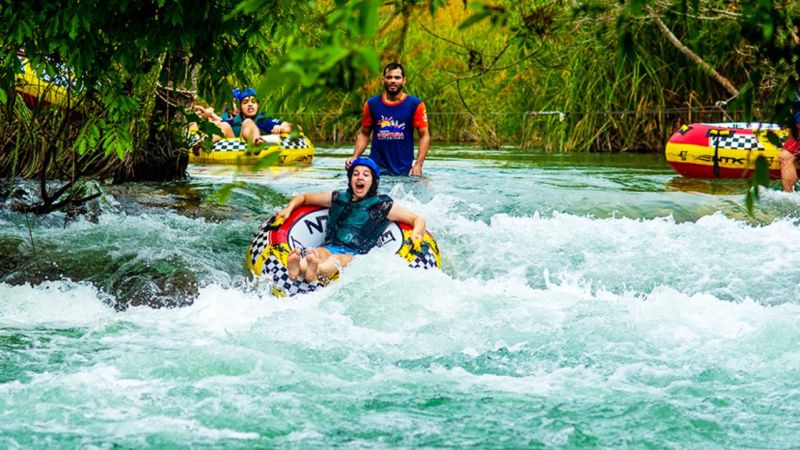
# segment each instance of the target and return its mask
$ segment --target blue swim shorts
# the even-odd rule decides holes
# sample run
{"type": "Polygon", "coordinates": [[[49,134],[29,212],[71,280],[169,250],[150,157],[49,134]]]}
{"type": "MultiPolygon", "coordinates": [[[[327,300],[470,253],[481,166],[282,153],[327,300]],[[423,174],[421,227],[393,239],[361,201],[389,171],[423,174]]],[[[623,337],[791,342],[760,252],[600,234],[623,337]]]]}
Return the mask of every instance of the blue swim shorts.
{"type": "Polygon", "coordinates": [[[361,252],[346,246],[333,244],[326,244],[322,246],[333,254],[343,254],[356,255],[361,254],[361,252]]]}

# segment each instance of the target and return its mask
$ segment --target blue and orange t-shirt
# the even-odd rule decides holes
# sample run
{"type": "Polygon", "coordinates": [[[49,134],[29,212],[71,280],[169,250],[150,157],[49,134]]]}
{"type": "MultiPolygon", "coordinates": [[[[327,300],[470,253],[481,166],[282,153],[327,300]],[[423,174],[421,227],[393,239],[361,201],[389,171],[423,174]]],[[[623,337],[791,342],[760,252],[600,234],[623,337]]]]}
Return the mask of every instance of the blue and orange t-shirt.
{"type": "Polygon", "coordinates": [[[366,102],[363,110],[362,127],[367,128],[373,128],[370,158],[376,162],[383,172],[393,175],[407,175],[411,169],[414,159],[414,129],[427,128],[428,124],[426,109],[424,104],[419,98],[409,95],[398,102],[391,103],[382,95],[372,97],[366,102]]]}

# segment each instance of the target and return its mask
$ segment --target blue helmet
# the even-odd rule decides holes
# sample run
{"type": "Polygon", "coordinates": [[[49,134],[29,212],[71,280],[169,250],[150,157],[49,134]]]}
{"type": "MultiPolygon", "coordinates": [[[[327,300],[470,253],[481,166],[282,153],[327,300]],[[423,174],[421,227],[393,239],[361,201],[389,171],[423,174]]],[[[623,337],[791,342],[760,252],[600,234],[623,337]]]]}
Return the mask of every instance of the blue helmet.
{"type": "Polygon", "coordinates": [[[234,88],[232,92],[234,98],[241,102],[245,98],[251,96],[256,97],[256,92],[252,87],[248,87],[243,89],[234,88]]]}
{"type": "Polygon", "coordinates": [[[359,165],[368,167],[371,171],[373,176],[373,182],[367,194],[369,196],[376,195],[380,177],[380,170],[377,164],[371,159],[367,157],[359,157],[353,161],[347,170],[348,190],[351,191],[350,181],[351,181],[354,168],[359,165]]]}
{"type": "Polygon", "coordinates": [[[373,176],[376,180],[380,180],[380,170],[377,164],[371,159],[367,157],[359,157],[352,162],[348,170],[348,178],[352,177],[352,172],[355,166],[360,165],[366,166],[372,170],[373,176]]]}

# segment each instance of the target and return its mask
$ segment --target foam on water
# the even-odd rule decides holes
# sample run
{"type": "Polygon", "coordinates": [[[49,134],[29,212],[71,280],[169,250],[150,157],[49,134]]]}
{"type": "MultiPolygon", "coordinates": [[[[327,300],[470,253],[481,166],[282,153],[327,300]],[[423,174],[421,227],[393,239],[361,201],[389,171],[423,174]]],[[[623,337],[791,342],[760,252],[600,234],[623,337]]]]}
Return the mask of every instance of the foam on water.
{"type": "Polygon", "coordinates": [[[2,300],[0,311],[0,324],[4,327],[34,328],[39,326],[52,327],[90,326],[100,319],[113,317],[114,313],[100,300],[100,296],[95,288],[84,283],[76,283],[68,281],[46,282],[35,287],[30,285],[12,286],[5,284],[0,284],[0,300],[2,300]]]}
{"type": "MultiPolygon", "coordinates": [[[[0,284],[0,445],[8,447],[180,447],[219,448],[352,446],[389,448],[450,447],[508,448],[529,447],[580,447],[779,448],[794,445],[800,394],[795,382],[800,374],[800,296],[798,291],[800,231],[791,216],[756,225],[719,212],[681,221],[668,214],[579,214],[553,201],[545,208],[511,208],[502,197],[491,203],[447,183],[421,187],[404,182],[386,183],[397,202],[422,214],[442,248],[444,270],[409,270],[399,257],[377,251],[355,259],[335,284],[311,294],[285,300],[270,296],[268,286],[249,280],[243,268],[244,250],[261,217],[280,205],[260,205],[261,214],[217,222],[186,218],[176,213],[131,215],[108,210],[97,223],[39,224],[32,236],[80,256],[106,249],[112,260],[129,257],[150,264],[176,255],[199,274],[198,294],[189,307],[155,309],[137,306],[118,313],[106,305],[109,294],[96,284],[59,279],[34,286],[0,284]]],[[[302,190],[309,172],[278,181],[288,194],[302,190]]],[[[591,179],[585,184],[614,198],[617,183],[591,179]]],[[[523,196],[529,181],[521,180],[507,187],[523,196]]],[[[795,199],[769,194],[766,201],[786,205],[795,199]]],[[[25,242],[27,230],[4,231],[25,242]]],[[[511,169],[503,171],[504,181],[517,176],[511,169]]],[[[480,174],[486,172],[471,166],[459,170],[480,174]]]]}
{"type": "MultiPolygon", "coordinates": [[[[3,298],[15,298],[17,307],[3,306],[2,329],[13,330],[26,321],[51,335],[70,328],[73,333],[36,347],[37,354],[53,356],[66,346],[82,353],[81,362],[33,367],[29,379],[0,385],[4,407],[17,413],[4,429],[28,426],[35,411],[34,436],[82,433],[88,436],[110,436],[111,441],[126,445],[180,444],[247,441],[329,443],[337,433],[369,430],[401,446],[415,442],[437,443],[436,436],[447,435],[449,444],[487,442],[490,435],[500,436],[542,414],[548,417],[567,406],[581,410],[602,405],[613,410],[577,427],[607,439],[631,426],[617,415],[616,409],[642,408],[641,403],[664,403],[685,413],[639,410],[634,417],[654,425],[666,414],[702,416],[702,403],[714,398],[716,414],[725,413],[725,425],[754,433],[747,442],[758,443],[753,407],[740,410],[744,404],[770,398],[798,406],[790,391],[776,396],[775,389],[798,374],[800,355],[795,345],[800,335],[800,308],[796,305],[765,306],[754,301],[728,302],[707,294],[689,295],[662,285],[649,292],[612,292],[581,281],[547,281],[545,288],[534,288],[514,274],[484,279],[458,279],[441,272],[415,272],[393,263],[394,256],[374,254],[354,262],[349,275],[329,288],[298,299],[278,300],[259,292],[209,285],[192,307],[167,310],[136,308],[115,314],[86,302],[74,301],[84,287],[51,283],[49,296],[29,287],[3,287],[3,298]],[[70,300],[73,308],[65,315],[42,317],[47,305],[54,314],[70,300]],[[465,420],[491,406],[495,418],[465,420]],[[413,429],[417,440],[404,441],[402,436],[413,429]],[[467,427],[484,431],[481,438],[470,435],[467,427]],[[503,414],[493,408],[502,406],[517,411],[503,414]],[[227,420],[226,411],[239,411],[227,420]],[[454,423],[445,428],[444,416],[454,423]],[[20,312],[20,305],[35,305],[20,312]]],[[[530,431],[546,441],[570,446],[577,431],[530,431]]],[[[711,436],[729,443],[721,430],[711,436]]],[[[570,413],[550,419],[571,421],[570,413]]]]}

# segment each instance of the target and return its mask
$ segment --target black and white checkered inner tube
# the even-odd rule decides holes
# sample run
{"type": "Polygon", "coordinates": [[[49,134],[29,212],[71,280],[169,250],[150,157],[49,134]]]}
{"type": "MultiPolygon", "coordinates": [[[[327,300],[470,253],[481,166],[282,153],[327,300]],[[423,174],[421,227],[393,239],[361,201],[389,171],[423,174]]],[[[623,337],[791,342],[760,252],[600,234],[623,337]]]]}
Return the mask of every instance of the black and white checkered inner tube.
{"type": "MultiPolygon", "coordinates": [[[[248,249],[247,267],[257,277],[262,277],[268,281],[274,294],[280,296],[290,296],[311,292],[329,283],[316,280],[309,282],[303,279],[289,280],[287,266],[288,255],[296,248],[311,248],[320,246],[323,242],[327,223],[328,208],[303,206],[293,211],[289,218],[281,223],[276,221],[274,216],[268,218],[261,223],[248,249]]],[[[412,226],[391,221],[382,235],[378,246],[394,249],[396,254],[408,261],[410,267],[427,269],[440,267],[441,263],[438,245],[432,235],[426,231],[422,243],[416,245],[410,240],[412,226]]],[[[335,276],[331,281],[339,277],[335,276]]]]}

